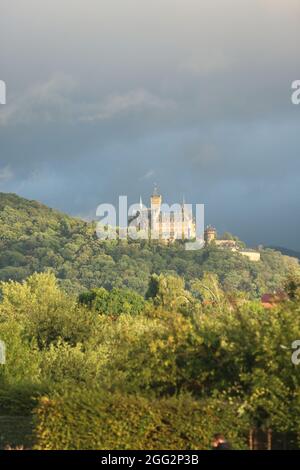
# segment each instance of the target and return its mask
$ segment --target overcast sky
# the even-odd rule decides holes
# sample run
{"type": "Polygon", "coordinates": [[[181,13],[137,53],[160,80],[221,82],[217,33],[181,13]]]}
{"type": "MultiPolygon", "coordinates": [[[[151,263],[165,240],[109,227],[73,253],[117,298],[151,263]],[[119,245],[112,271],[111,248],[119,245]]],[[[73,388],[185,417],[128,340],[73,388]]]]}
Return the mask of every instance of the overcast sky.
{"type": "Polygon", "coordinates": [[[300,78],[300,0],[1,0],[0,33],[0,78],[7,83],[7,104],[0,107],[0,191],[11,192],[40,201],[74,215],[94,216],[97,205],[102,202],[115,202],[119,194],[127,194],[131,202],[137,202],[141,193],[146,203],[156,181],[167,203],[181,202],[183,192],[188,203],[205,203],[207,223],[214,224],[220,232],[228,229],[252,245],[263,243],[300,249],[300,151],[300,107],[291,104],[291,82],[300,78]]]}

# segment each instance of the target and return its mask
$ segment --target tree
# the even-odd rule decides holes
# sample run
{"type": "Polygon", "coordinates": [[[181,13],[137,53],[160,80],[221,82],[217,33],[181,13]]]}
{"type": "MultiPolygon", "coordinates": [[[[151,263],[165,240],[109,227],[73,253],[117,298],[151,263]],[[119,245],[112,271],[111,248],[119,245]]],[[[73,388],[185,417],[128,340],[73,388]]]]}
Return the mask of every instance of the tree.
{"type": "Polygon", "coordinates": [[[87,305],[91,309],[95,309],[98,313],[115,316],[122,314],[127,314],[136,315],[141,314],[145,307],[145,302],[144,298],[135,292],[128,289],[121,289],[115,288],[109,291],[104,288],[97,288],[79,295],[79,304],[87,305]]]}
{"type": "Polygon", "coordinates": [[[152,299],[155,305],[160,306],[168,310],[173,310],[181,307],[188,304],[192,299],[191,294],[185,290],[185,284],[183,279],[177,276],[167,275],[160,274],[159,276],[155,274],[151,278],[148,290],[146,294],[146,298],[152,299]]]}
{"type": "Polygon", "coordinates": [[[0,320],[4,322],[10,320],[18,321],[22,326],[24,336],[30,340],[34,339],[40,348],[46,347],[60,339],[74,345],[91,335],[96,323],[96,316],[90,315],[86,315],[86,310],[77,306],[75,300],[59,289],[55,276],[51,273],[42,273],[32,275],[24,283],[10,282],[1,284],[2,293],[3,299],[0,305],[0,320]]]}
{"type": "Polygon", "coordinates": [[[226,299],[219,283],[218,277],[216,274],[210,273],[205,272],[200,280],[196,279],[191,282],[191,289],[193,293],[197,296],[199,296],[202,301],[208,301],[219,304],[226,299]]]}
{"type": "Polygon", "coordinates": [[[289,275],[287,277],[284,283],[284,289],[287,294],[289,299],[293,301],[299,300],[300,298],[300,275],[299,271],[291,271],[289,275]]]}

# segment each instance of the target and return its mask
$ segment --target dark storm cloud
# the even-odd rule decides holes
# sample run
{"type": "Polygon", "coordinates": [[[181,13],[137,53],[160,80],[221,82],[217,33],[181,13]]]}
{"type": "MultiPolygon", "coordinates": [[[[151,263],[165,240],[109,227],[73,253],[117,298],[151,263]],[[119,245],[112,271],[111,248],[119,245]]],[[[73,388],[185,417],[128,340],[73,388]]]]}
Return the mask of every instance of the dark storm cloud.
{"type": "Polygon", "coordinates": [[[299,249],[299,163],[300,108],[291,104],[291,82],[300,77],[298,56],[300,4],[295,0],[184,0],[103,0],[25,1],[5,0],[0,20],[1,58],[0,78],[6,81],[8,89],[8,105],[0,107],[0,189],[34,198],[74,214],[91,215],[99,202],[116,202],[118,194],[127,194],[133,203],[141,193],[146,200],[155,180],[170,202],[177,202],[184,195],[189,202],[205,202],[207,221],[216,224],[219,230],[232,230],[250,243],[284,244],[299,249]]]}

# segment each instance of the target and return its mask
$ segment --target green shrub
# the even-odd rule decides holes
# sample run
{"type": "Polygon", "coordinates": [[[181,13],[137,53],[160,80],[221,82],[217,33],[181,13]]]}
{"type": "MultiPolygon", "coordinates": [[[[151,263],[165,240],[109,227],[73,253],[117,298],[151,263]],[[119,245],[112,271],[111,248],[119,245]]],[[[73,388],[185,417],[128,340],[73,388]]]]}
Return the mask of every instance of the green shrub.
{"type": "Polygon", "coordinates": [[[225,432],[235,448],[243,448],[245,444],[243,438],[243,429],[238,432],[237,416],[231,404],[216,405],[213,400],[202,402],[195,400],[189,395],[182,395],[178,397],[151,400],[140,396],[119,394],[105,394],[98,390],[79,390],[52,397],[42,397],[35,412],[37,420],[36,436],[37,440],[36,448],[45,450],[62,449],[66,450],[77,449],[123,450],[127,449],[140,450],[163,450],[206,449],[210,448],[211,437],[216,432],[225,432]]]}

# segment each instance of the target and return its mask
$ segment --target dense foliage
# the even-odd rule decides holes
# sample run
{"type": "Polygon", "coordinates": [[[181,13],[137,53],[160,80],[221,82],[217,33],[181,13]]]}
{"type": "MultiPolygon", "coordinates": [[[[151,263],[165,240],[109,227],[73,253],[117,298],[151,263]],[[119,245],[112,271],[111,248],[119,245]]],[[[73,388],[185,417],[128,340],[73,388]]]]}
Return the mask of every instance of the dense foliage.
{"type": "Polygon", "coordinates": [[[0,200],[0,276],[3,281],[0,286],[0,340],[5,342],[7,354],[5,365],[0,365],[0,446],[19,443],[43,449],[77,449],[81,448],[118,449],[207,449],[213,432],[225,432],[235,448],[246,448],[249,429],[256,428],[295,433],[299,440],[300,386],[299,367],[292,362],[293,342],[300,339],[300,277],[297,261],[270,250],[262,251],[262,262],[252,263],[239,255],[212,247],[197,252],[187,252],[180,244],[167,247],[147,243],[101,242],[95,237],[94,226],[58,213],[37,203],[24,200],[12,195],[1,195],[0,200]],[[285,289],[286,298],[269,309],[264,309],[257,295],[276,286],[285,289]],[[22,439],[10,434],[14,418],[27,430],[22,439]],[[28,436],[28,423],[33,428],[32,437],[28,436]],[[31,416],[34,409],[33,425],[31,416]]]}
{"type": "Polygon", "coordinates": [[[217,301],[207,302],[185,290],[184,281],[172,276],[154,277],[149,284],[148,298],[140,312],[119,313],[119,302],[109,304],[112,311],[106,312],[93,303],[84,304],[65,294],[58,286],[52,273],[35,274],[22,283],[10,282],[2,284],[2,302],[0,306],[0,338],[5,341],[7,348],[7,364],[0,369],[0,409],[6,414],[23,415],[34,408],[38,421],[34,435],[37,448],[124,448],[208,448],[212,432],[223,431],[230,437],[235,448],[247,446],[247,430],[254,427],[299,433],[300,391],[300,376],[297,367],[291,361],[293,340],[300,338],[300,314],[299,289],[293,290],[294,298],[266,311],[258,302],[238,299],[233,305],[213,278],[209,278],[217,301]],[[177,295],[179,304],[173,303],[177,295]]]}

